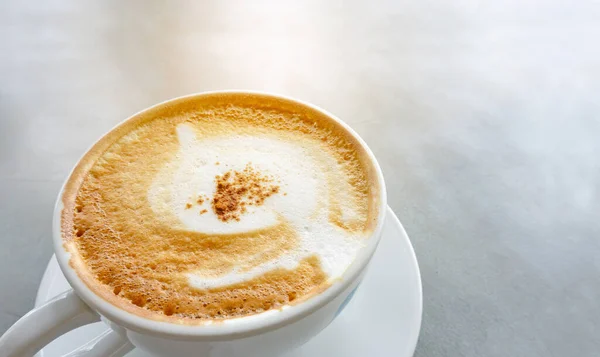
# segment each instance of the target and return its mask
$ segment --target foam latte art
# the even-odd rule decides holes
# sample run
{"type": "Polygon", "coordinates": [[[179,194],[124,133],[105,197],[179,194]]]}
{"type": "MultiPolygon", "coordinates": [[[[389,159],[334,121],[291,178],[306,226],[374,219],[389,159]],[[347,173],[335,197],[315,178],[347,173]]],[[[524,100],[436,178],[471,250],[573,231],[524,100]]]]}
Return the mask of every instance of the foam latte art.
{"type": "Polygon", "coordinates": [[[153,108],[134,117],[102,139],[84,158],[74,172],[65,189],[62,222],[65,247],[72,253],[71,264],[90,288],[110,302],[124,309],[149,318],[189,323],[249,315],[305,300],[327,288],[343,274],[365,242],[374,227],[378,189],[374,183],[372,166],[361,149],[343,129],[319,112],[295,103],[260,95],[232,94],[189,97],[153,108]]]}

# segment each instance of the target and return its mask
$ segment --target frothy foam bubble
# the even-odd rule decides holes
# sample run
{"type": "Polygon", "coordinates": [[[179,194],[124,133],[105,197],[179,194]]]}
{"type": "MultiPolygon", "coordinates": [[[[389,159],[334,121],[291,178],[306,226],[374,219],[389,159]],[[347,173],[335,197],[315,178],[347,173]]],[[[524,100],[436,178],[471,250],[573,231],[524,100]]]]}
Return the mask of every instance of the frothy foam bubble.
{"type": "MultiPolygon", "coordinates": [[[[296,141],[278,137],[243,135],[218,137],[210,139],[197,140],[194,129],[184,124],[179,124],[177,130],[180,148],[172,162],[166,163],[164,168],[154,180],[148,192],[148,198],[152,209],[158,217],[170,215],[177,217],[187,230],[210,234],[227,234],[253,231],[274,226],[281,220],[288,222],[299,237],[299,245],[275,259],[249,269],[238,267],[220,276],[213,276],[197,272],[187,273],[189,284],[200,289],[216,288],[246,281],[278,268],[295,269],[301,260],[312,255],[317,255],[320,259],[323,270],[331,280],[340,276],[351,262],[362,245],[362,233],[349,233],[329,222],[327,213],[329,208],[328,170],[333,170],[338,164],[336,160],[310,141],[296,141]],[[190,207],[187,203],[195,201],[196,197],[212,197],[215,192],[215,177],[231,170],[243,170],[249,163],[259,171],[272,177],[280,188],[279,193],[270,197],[260,206],[250,206],[240,220],[220,221],[208,202],[190,207]]],[[[359,215],[352,204],[344,205],[343,197],[351,195],[348,183],[338,182],[335,188],[341,199],[342,217],[351,219],[359,215]]]]}

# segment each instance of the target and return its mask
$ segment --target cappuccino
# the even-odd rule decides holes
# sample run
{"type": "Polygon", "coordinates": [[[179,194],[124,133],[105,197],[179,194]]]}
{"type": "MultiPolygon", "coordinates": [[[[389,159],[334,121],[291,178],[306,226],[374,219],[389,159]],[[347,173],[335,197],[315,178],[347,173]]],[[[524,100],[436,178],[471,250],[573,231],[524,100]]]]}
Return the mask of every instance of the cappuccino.
{"type": "Polygon", "coordinates": [[[220,93],[190,96],[161,104],[134,116],[103,137],[79,162],[65,187],[61,220],[64,247],[71,253],[70,264],[90,289],[119,308],[147,318],[189,324],[245,316],[302,302],[325,290],[343,274],[371,234],[377,223],[379,189],[374,165],[362,147],[347,130],[321,111],[294,101],[260,94],[220,93]]]}

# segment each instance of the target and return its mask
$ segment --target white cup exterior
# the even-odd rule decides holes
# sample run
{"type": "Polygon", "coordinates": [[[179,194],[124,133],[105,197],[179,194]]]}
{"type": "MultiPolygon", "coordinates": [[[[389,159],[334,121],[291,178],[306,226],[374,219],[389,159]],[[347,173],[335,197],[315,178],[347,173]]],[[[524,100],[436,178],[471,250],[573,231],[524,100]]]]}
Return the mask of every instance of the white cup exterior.
{"type": "Polygon", "coordinates": [[[377,225],[364,247],[339,280],[323,292],[299,304],[269,311],[263,313],[206,325],[188,325],[152,320],[125,311],[113,305],[92,292],[69,264],[70,255],[64,247],[61,232],[61,214],[63,207],[62,199],[64,186],[58,196],[53,217],[53,239],[56,258],[63,273],[76,294],[85,304],[122,337],[126,337],[133,345],[154,355],[179,357],[198,356],[226,356],[230,357],[239,356],[249,357],[275,355],[301,345],[317,334],[333,320],[349,300],[362,279],[371,258],[381,238],[387,205],[385,185],[381,170],[372,152],[364,142],[349,126],[333,115],[309,103],[279,95],[259,92],[235,90],[236,91],[219,91],[194,94],[187,97],[219,93],[245,93],[267,95],[293,101],[310,107],[325,114],[344,128],[362,145],[375,168],[379,190],[377,225]]]}

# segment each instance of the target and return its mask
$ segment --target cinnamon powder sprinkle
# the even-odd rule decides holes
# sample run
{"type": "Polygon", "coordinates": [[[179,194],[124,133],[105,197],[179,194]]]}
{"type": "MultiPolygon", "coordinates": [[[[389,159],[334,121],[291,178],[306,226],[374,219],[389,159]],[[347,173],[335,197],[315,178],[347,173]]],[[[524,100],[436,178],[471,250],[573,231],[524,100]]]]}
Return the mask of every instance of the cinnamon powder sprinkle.
{"type": "Polygon", "coordinates": [[[209,211],[206,209],[204,209],[200,211],[199,214],[201,215],[206,213],[209,211]]]}
{"type": "Polygon", "coordinates": [[[216,191],[211,203],[214,212],[220,220],[226,222],[232,220],[239,221],[241,215],[247,212],[247,206],[252,205],[259,206],[263,204],[265,199],[279,192],[279,186],[273,183],[272,177],[264,175],[248,164],[242,171],[231,170],[215,177],[216,191]]]}
{"type": "Polygon", "coordinates": [[[185,207],[187,208],[185,209],[189,209],[193,206],[192,205],[191,203],[187,203],[185,207]]]}

